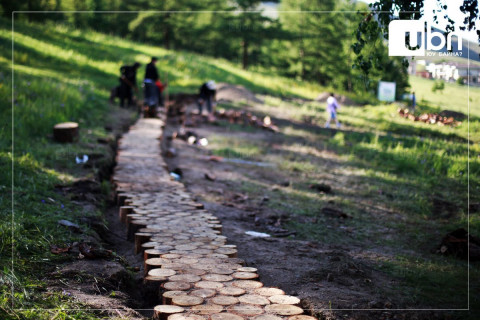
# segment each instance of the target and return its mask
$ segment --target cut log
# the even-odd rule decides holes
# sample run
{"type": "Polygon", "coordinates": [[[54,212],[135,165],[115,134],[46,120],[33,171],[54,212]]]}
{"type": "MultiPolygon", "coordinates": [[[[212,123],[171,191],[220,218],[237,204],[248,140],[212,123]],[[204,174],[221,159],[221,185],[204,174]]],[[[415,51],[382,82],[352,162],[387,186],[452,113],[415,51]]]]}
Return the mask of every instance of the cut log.
{"type": "Polygon", "coordinates": [[[162,301],[164,305],[171,305],[172,303],[172,298],[176,296],[183,295],[187,295],[187,292],[185,291],[180,291],[176,290],[178,291],[167,291],[163,293],[162,298],[163,301],[162,301]]]}
{"type": "Polygon", "coordinates": [[[237,257],[237,250],[232,248],[220,248],[214,251],[217,253],[222,254],[228,255],[226,256],[233,258],[237,257]]]}
{"type": "MultiPolygon", "coordinates": [[[[281,317],[270,314],[264,314],[257,316],[251,319],[254,320],[284,320],[281,317]]],[[[317,320],[316,318],[311,317],[312,319],[310,320],[317,320]]],[[[306,318],[305,320],[307,320],[306,318]]]]}
{"type": "Polygon", "coordinates": [[[184,308],[178,306],[164,305],[158,305],[154,307],[154,313],[153,318],[157,320],[167,320],[170,315],[178,313],[184,312],[184,308]]]}
{"type": "Polygon", "coordinates": [[[144,251],[144,261],[149,260],[147,259],[155,258],[159,257],[162,253],[163,251],[155,249],[148,249],[144,251]]]}
{"type": "Polygon", "coordinates": [[[195,314],[187,313],[176,313],[178,314],[174,314],[168,317],[168,320],[207,320],[207,318],[203,316],[195,314]]]}
{"type": "Polygon", "coordinates": [[[168,277],[176,274],[176,272],[174,270],[162,268],[155,268],[157,269],[152,269],[148,271],[148,275],[156,277],[168,277]]]}
{"type": "Polygon", "coordinates": [[[73,142],[78,138],[78,132],[79,128],[78,123],[72,122],[63,122],[65,123],[60,123],[55,125],[53,128],[53,132],[54,140],[58,142],[64,143],[68,143],[73,142]]]}
{"type": "Polygon", "coordinates": [[[293,305],[283,304],[271,304],[264,307],[266,312],[280,315],[287,316],[298,315],[303,313],[303,309],[299,307],[293,305]]]}
{"type": "Polygon", "coordinates": [[[236,279],[247,280],[258,278],[258,274],[250,272],[236,272],[231,275],[236,279]]]}
{"type": "Polygon", "coordinates": [[[260,295],[254,294],[247,294],[239,297],[239,301],[242,303],[248,304],[259,305],[266,305],[270,304],[270,301],[265,297],[260,295]]]}
{"type": "Polygon", "coordinates": [[[231,284],[234,286],[247,290],[247,291],[252,290],[259,288],[261,288],[263,285],[264,284],[258,281],[246,280],[237,280],[239,281],[235,281],[231,284]]]}
{"type": "Polygon", "coordinates": [[[133,241],[135,237],[135,233],[137,233],[139,229],[146,227],[149,223],[149,221],[147,220],[132,220],[128,225],[127,238],[129,241],[133,241]]]}
{"type": "Polygon", "coordinates": [[[233,277],[229,276],[230,275],[214,274],[207,274],[203,276],[202,275],[202,279],[206,281],[226,282],[229,281],[233,280],[233,277]]]}
{"type": "Polygon", "coordinates": [[[264,309],[261,307],[255,305],[245,304],[236,304],[238,305],[233,305],[227,308],[228,311],[232,313],[237,314],[241,316],[245,316],[250,317],[262,314],[264,313],[264,309]]]}
{"type": "Polygon", "coordinates": [[[201,277],[196,275],[190,274],[179,274],[169,277],[169,280],[172,281],[176,281],[193,282],[197,282],[201,280],[201,277]]]}
{"type": "Polygon", "coordinates": [[[280,295],[285,294],[283,290],[276,288],[266,287],[262,287],[264,288],[259,288],[254,290],[254,293],[264,296],[268,296],[267,297],[276,295],[280,295]]]}
{"type": "Polygon", "coordinates": [[[152,235],[151,233],[147,233],[137,232],[135,235],[135,242],[134,253],[135,255],[141,252],[144,249],[140,246],[144,243],[149,241],[152,235]]]}
{"type": "Polygon", "coordinates": [[[225,286],[220,282],[208,281],[200,281],[194,284],[196,288],[205,289],[219,289],[225,286]]]}
{"type": "Polygon", "coordinates": [[[257,272],[257,268],[249,267],[241,267],[236,270],[239,272],[257,272]]]}
{"type": "Polygon", "coordinates": [[[165,290],[176,291],[185,291],[190,289],[191,288],[191,284],[187,282],[180,282],[170,281],[168,282],[167,282],[162,285],[165,290]]]}
{"type": "Polygon", "coordinates": [[[210,317],[211,320],[244,320],[244,318],[238,315],[231,313],[215,313],[217,314],[212,314],[210,317]]]}
{"type": "Polygon", "coordinates": [[[229,286],[227,287],[226,287],[219,289],[219,293],[223,295],[239,296],[245,293],[246,291],[243,289],[237,287],[229,286]]]}
{"type": "Polygon", "coordinates": [[[300,299],[296,297],[288,295],[274,295],[267,298],[273,303],[280,304],[298,305],[300,303],[300,299]]]}
{"type": "Polygon", "coordinates": [[[172,304],[180,306],[186,306],[184,307],[190,306],[199,305],[203,303],[205,299],[195,296],[182,295],[178,295],[172,298],[172,304]]]}
{"type": "Polygon", "coordinates": [[[211,302],[218,305],[226,306],[236,304],[240,301],[236,298],[232,296],[222,295],[220,295],[213,298],[212,298],[211,302]]]}
{"type": "Polygon", "coordinates": [[[189,294],[191,295],[203,298],[204,299],[213,297],[216,293],[216,291],[212,289],[196,289],[198,290],[194,290],[189,294]]]}
{"type": "MultiPolygon", "coordinates": [[[[144,274],[148,274],[148,273],[151,269],[160,268],[164,265],[170,264],[168,259],[160,258],[151,258],[144,261],[144,274]]],[[[148,249],[151,250],[155,250],[153,249],[148,249]]]]}
{"type": "MultiPolygon", "coordinates": [[[[289,316],[288,320],[317,320],[317,318],[311,316],[303,315],[295,315],[290,317],[289,316]]],[[[261,320],[263,319],[258,319],[261,320]]]]}
{"type": "MultiPolygon", "coordinates": [[[[124,224],[126,224],[126,221],[127,215],[133,213],[134,207],[132,206],[121,206],[119,209],[119,217],[120,221],[124,224]]],[[[123,201],[125,201],[124,199],[123,201]]]]}
{"type": "Polygon", "coordinates": [[[193,306],[191,309],[192,312],[196,314],[205,315],[210,315],[222,312],[223,311],[223,307],[218,305],[212,304],[207,304],[205,305],[201,305],[193,306]]]}

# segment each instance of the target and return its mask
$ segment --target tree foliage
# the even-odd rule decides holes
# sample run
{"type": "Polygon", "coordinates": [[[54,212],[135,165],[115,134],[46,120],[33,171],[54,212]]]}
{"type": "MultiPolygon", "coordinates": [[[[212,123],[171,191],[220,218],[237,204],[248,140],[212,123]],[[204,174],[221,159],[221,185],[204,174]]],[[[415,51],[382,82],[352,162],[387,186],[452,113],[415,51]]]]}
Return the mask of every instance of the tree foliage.
{"type": "MultiPolygon", "coordinates": [[[[240,64],[245,68],[260,68],[301,80],[313,81],[323,85],[347,91],[375,92],[379,80],[396,81],[399,95],[408,87],[407,61],[388,56],[385,40],[388,36],[388,23],[393,19],[419,19],[423,13],[423,0],[380,0],[368,6],[362,2],[347,0],[280,0],[278,19],[270,17],[259,10],[261,0],[234,0],[230,1],[214,0],[199,1],[193,0],[43,0],[0,0],[3,16],[11,17],[12,11],[31,11],[40,12],[46,10],[83,11],[75,13],[17,13],[15,18],[41,21],[52,20],[58,23],[67,23],[79,28],[90,28],[104,33],[117,35],[175,50],[186,50],[223,58],[240,64]]],[[[465,0],[461,8],[465,15],[463,29],[473,29],[478,15],[478,0],[465,0]]],[[[447,0],[437,0],[439,5],[435,16],[446,15],[447,0]]],[[[453,21],[449,20],[448,30],[454,30],[453,21]]]]}

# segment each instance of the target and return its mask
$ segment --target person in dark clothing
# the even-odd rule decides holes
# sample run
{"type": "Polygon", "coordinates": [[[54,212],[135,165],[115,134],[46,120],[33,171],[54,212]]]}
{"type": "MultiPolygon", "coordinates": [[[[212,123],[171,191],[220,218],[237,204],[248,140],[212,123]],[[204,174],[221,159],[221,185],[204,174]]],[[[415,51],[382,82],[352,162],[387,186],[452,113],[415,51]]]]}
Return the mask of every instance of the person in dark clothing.
{"type": "Polygon", "coordinates": [[[155,65],[157,61],[157,57],[152,57],[151,62],[146,66],[146,70],[144,80],[144,104],[150,108],[155,108],[161,100],[161,94],[159,88],[156,84],[157,81],[159,81],[159,77],[157,69],[155,65]]]}
{"type": "Polygon", "coordinates": [[[123,107],[126,99],[129,106],[133,104],[133,98],[132,89],[138,91],[136,80],[136,73],[141,64],[137,62],[131,66],[125,65],[120,68],[121,76],[119,79],[120,85],[118,90],[118,94],[120,98],[120,106],[123,107]]]}
{"type": "Polygon", "coordinates": [[[207,107],[208,113],[212,115],[212,104],[214,103],[216,92],[216,86],[215,81],[211,80],[201,85],[200,90],[199,96],[197,101],[199,113],[200,115],[202,114],[203,104],[205,102],[207,107]]]}

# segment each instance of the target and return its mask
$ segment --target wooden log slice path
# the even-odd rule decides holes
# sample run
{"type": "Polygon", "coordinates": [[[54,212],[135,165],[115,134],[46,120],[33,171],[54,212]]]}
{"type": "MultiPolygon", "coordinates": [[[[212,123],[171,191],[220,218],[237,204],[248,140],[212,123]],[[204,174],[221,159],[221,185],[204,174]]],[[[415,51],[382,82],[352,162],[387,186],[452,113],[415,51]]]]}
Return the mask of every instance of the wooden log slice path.
{"type": "Polygon", "coordinates": [[[202,204],[195,201],[180,182],[173,180],[166,170],[166,164],[162,157],[159,138],[162,134],[162,119],[139,119],[119,141],[117,163],[112,180],[116,190],[115,198],[119,206],[119,218],[128,231],[128,239],[135,242],[131,249],[144,257],[144,285],[153,284],[145,288],[156,290],[155,294],[161,294],[161,303],[154,308],[154,319],[171,320],[282,320],[314,320],[314,318],[304,314],[298,298],[286,295],[281,289],[264,287],[255,268],[245,266],[244,260],[237,256],[237,246],[227,243],[227,238],[221,234],[222,228],[220,221],[206,210],[202,204]]]}

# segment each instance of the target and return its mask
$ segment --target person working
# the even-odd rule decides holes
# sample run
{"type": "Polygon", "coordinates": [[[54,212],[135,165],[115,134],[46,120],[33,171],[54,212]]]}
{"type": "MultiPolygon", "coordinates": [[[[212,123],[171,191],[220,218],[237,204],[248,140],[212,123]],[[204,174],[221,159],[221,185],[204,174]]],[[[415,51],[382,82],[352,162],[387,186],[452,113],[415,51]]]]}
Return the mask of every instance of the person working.
{"type": "Polygon", "coordinates": [[[212,104],[214,103],[216,92],[216,86],[215,81],[211,80],[201,85],[200,90],[199,96],[197,101],[199,113],[201,116],[203,109],[203,103],[206,102],[207,108],[209,115],[213,114],[212,113],[212,104]]]}
{"type": "Polygon", "coordinates": [[[120,70],[121,75],[119,79],[120,83],[120,87],[119,88],[118,93],[120,100],[120,106],[123,107],[126,99],[129,107],[133,104],[133,96],[132,89],[138,91],[136,80],[136,73],[140,65],[137,61],[131,66],[126,65],[121,67],[120,70]]]}
{"type": "Polygon", "coordinates": [[[152,57],[150,63],[146,65],[146,70],[144,80],[144,104],[150,108],[154,108],[158,105],[159,101],[159,90],[156,83],[159,79],[158,71],[156,67],[157,57],[152,57]]]}

